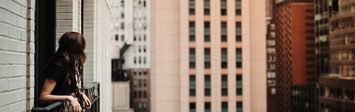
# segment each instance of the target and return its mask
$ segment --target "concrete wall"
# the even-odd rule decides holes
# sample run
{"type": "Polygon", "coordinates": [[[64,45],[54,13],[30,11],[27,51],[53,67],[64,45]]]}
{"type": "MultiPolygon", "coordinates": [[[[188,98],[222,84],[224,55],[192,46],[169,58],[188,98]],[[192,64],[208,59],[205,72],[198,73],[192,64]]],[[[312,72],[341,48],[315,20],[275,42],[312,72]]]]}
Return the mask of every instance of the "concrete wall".
{"type": "Polygon", "coordinates": [[[34,103],[34,52],[35,48],[34,43],[34,24],[35,0],[1,0],[0,3],[0,112],[18,112],[22,111],[29,110],[33,107],[34,103]]]}

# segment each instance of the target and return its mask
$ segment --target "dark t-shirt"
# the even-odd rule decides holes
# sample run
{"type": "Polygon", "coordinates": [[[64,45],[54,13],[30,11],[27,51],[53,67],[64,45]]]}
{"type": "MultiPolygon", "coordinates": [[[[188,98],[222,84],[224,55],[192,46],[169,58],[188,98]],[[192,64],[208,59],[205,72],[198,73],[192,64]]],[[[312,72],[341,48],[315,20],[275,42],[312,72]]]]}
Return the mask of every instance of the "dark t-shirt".
{"type": "Polygon", "coordinates": [[[53,65],[48,66],[45,70],[45,78],[49,78],[54,79],[57,83],[51,94],[54,95],[69,95],[72,90],[73,90],[69,85],[69,88],[63,88],[64,89],[69,89],[69,93],[67,93],[67,90],[60,91],[62,90],[62,87],[62,86],[65,79],[65,73],[62,68],[61,66],[55,64],[53,65]]]}

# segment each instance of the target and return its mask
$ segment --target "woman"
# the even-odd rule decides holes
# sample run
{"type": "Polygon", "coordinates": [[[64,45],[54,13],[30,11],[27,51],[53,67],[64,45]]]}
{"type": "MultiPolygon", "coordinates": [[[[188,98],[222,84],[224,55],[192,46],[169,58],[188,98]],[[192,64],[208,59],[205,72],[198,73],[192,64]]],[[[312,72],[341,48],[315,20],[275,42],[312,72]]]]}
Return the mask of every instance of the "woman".
{"type": "Polygon", "coordinates": [[[91,108],[91,103],[87,96],[81,92],[78,85],[82,81],[83,77],[83,64],[86,58],[86,55],[84,51],[86,44],[84,37],[80,33],[74,32],[65,32],[61,37],[59,41],[59,47],[57,51],[54,56],[45,69],[45,79],[42,90],[39,100],[42,104],[48,104],[53,103],[59,101],[69,101],[72,107],[74,112],[81,112],[81,107],[77,100],[74,97],[82,98],[85,102],[87,110],[91,108]]]}

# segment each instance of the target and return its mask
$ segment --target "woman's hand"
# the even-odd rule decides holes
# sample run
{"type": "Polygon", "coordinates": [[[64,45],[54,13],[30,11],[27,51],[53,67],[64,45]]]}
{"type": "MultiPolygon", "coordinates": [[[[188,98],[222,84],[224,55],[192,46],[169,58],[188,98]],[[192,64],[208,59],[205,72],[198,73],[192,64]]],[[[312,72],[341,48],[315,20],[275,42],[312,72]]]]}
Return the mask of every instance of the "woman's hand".
{"type": "Polygon", "coordinates": [[[92,108],[91,107],[91,102],[85,94],[82,94],[82,99],[83,99],[85,103],[85,107],[88,109],[92,108]]]}
{"type": "Polygon", "coordinates": [[[75,100],[73,96],[68,96],[69,101],[71,106],[73,107],[73,111],[76,112],[81,112],[82,110],[81,106],[80,105],[76,99],[75,100]]]}

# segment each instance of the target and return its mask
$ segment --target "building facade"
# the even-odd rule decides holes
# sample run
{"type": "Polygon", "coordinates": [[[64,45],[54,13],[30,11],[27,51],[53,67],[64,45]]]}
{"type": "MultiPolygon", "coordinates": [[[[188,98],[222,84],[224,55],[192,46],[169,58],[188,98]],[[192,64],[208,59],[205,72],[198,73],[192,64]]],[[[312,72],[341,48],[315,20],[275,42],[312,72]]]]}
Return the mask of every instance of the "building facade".
{"type": "Polygon", "coordinates": [[[156,0],[152,0],[151,3],[151,38],[151,90],[151,111],[156,112],[193,112],[197,111],[214,112],[243,112],[258,111],[262,112],[267,110],[266,63],[266,40],[265,1],[261,0],[156,0]]]}
{"type": "MultiPolygon", "coordinates": [[[[332,15],[329,19],[329,37],[330,69],[330,73],[326,75],[321,75],[319,78],[320,91],[319,98],[319,105],[320,111],[336,112],[340,112],[355,111],[354,104],[354,86],[352,86],[355,80],[354,78],[353,78],[355,74],[353,62],[354,58],[353,57],[354,50],[353,48],[354,40],[353,42],[354,36],[353,37],[354,31],[354,11],[352,10],[354,7],[355,1],[341,0],[337,1],[339,6],[339,12],[332,11],[332,15]]],[[[332,7],[337,7],[336,5],[332,7]]]]}
{"type": "Polygon", "coordinates": [[[57,41],[64,32],[70,31],[74,31],[82,33],[87,41],[86,46],[87,60],[84,66],[84,87],[89,87],[95,82],[99,82],[100,89],[99,93],[100,97],[99,101],[100,111],[108,112],[112,111],[111,89],[110,54],[109,48],[110,36],[109,24],[110,18],[110,7],[107,6],[108,1],[94,0],[74,0],[70,1],[64,0],[49,1],[45,0],[24,0],[20,1],[10,0],[2,0],[0,4],[0,27],[1,31],[0,35],[0,81],[1,85],[0,90],[0,98],[1,102],[0,107],[0,112],[11,112],[30,111],[34,107],[38,107],[42,106],[38,101],[38,99],[44,79],[44,67],[46,63],[52,56],[58,46],[57,41]]]}
{"type": "Polygon", "coordinates": [[[141,112],[149,112],[149,103],[150,103],[148,95],[149,95],[149,75],[147,74],[150,68],[150,49],[151,45],[150,36],[150,0],[111,0],[112,4],[111,4],[113,15],[111,16],[112,20],[112,38],[110,38],[119,44],[120,50],[120,68],[122,72],[116,75],[120,75],[127,74],[130,79],[130,107],[134,109],[134,111],[141,112]],[[142,85],[144,80],[146,85],[147,86],[141,86],[137,86],[138,82],[142,82],[142,85]]]}
{"type": "Polygon", "coordinates": [[[266,13],[267,31],[266,40],[266,44],[267,68],[267,92],[267,111],[270,112],[275,112],[277,111],[277,107],[276,84],[276,43],[275,36],[276,38],[275,25],[274,11],[275,7],[275,0],[267,0],[266,3],[266,13]]]}
{"type": "Polygon", "coordinates": [[[294,106],[293,107],[292,96],[294,92],[301,91],[299,90],[292,90],[298,88],[293,88],[294,85],[304,85],[306,86],[311,85],[315,86],[315,59],[314,18],[314,12],[313,1],[305,0],[277,0],[276,3],[275,20],[276,18],[276,57],[277,66],[276,73],[276,79],[278,102],[278,112],[290,112],[294,106]]]}

